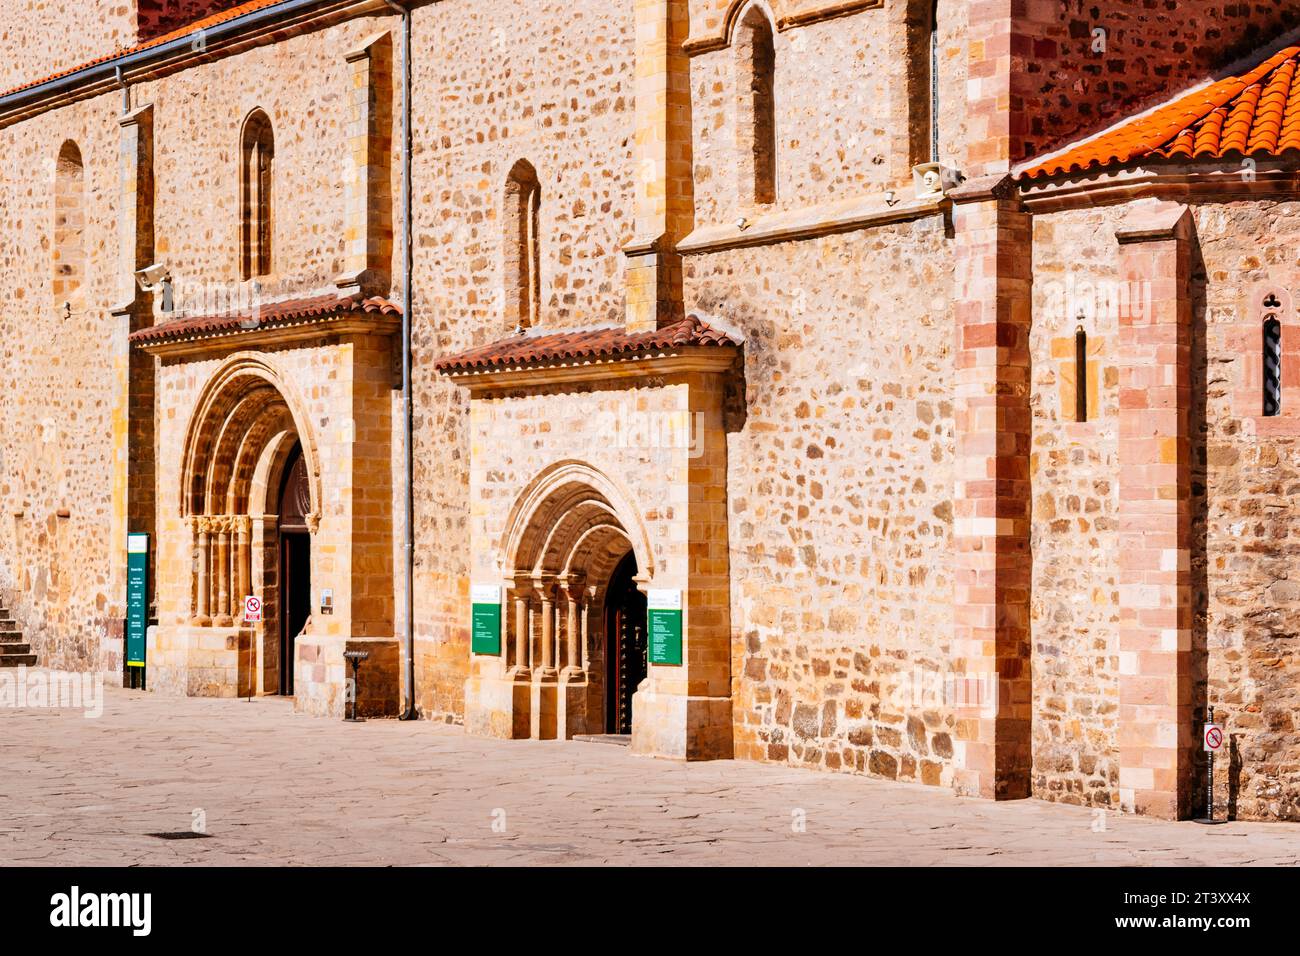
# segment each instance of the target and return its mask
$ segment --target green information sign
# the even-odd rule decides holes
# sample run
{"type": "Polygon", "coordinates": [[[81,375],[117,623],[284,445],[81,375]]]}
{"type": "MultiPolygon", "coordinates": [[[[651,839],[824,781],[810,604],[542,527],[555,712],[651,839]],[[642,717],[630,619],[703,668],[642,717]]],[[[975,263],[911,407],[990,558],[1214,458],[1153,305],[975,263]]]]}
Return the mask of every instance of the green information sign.
{"type": "Polygon", "coordinates": [[[471,649],[474,654],[489,655],[499,655],[501,651],[501,599],[499,586],[489,585],[473,585],[471,589],[472,607],[472,636],[471,649]]]}
{"type": "Polygon", "coordinates": [[[647,594],[648,633],[649,637],[648,660],[650,664],[682,665],[682,591],[650,589],[647,594]]]}
{"type": "Polygon", "coordinates": [[[127,549],[127,610],[126,633],[126,662],[129,667],[145,667],[145,642],[148,610],[147,597],[149,538],[148,534],[129,534],[127,549]]]}

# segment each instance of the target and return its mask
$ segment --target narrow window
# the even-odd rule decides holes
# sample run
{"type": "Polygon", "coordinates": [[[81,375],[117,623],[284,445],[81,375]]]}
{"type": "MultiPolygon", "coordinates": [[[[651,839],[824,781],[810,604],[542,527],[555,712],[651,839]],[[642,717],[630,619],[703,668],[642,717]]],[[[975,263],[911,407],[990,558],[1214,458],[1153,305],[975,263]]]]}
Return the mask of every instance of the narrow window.
{"type": "Polygon", "coordinates": [[[1268,314],[1265,319],[1263,327],[1263,377],[1264,383],[1263,406],[1263,416],[1270,417],[1279,415],[1281,406],[1281,360],[1282,332],[1280,320],[1273,314],[1268,314]]]}
{"type": "Polygon", "coordinates": [[[910,166],[939,161],[939,93],[938,84],[940,51],[937,26],[937,0],[907,0],[904,28],[906,63],[906,115],[898,118],[900,129],[906,129],[908,156],[910,166]]]}
{"type": "Polygon", "coordinates": [[[540,187],[535,169],[527,161],[519,160],[512,169],[507,180],[505,195],[504,236],[504,279],[505,313],[507,323],[521,329],[537,326],[540,316],[540,252],[539,243],[540,187]]]}
{"type": "Polygon", "coordinates": [[[751,7],[736,28],[736,47],[738,63],[737,151],[742,205],[772,204],[776,199],[775,49],[772,27],[763,11],[757,7],[751,7]]]}
{"type": "Polygon", "coordinates": [[[929,66],[927,79],[929,90],[929,161],[939,162],[939,49],[937,23],[938,0],[933,0],[928,21],[928,48],[929,66]]]}
{"type": "Polygon", "coordinates": [[[84,311],[84,290],[86,265],[84,236],[85,222],[85,207],[84,166],[80,150],[70,139],[61,148],[56,162],[54,200],[55,204],[53,256],[53,289],[56,306],[66,316],[84,311]]]}
{"type": "Polygon", "coordinates": [[[273,134],[270,120],[262,110],[255,110],[245,121],[241,139],[241,219],[240,236],[242,277],[246,279],[270,274],[272,270],[271,234],[272,230],[272,167],[274,152],[273,134]]]}
{"type": "Polygon", "coordinates": [[[1087,364],[1087,335],[1082,326],[1076,328],[1075,345],[1076,404],[1075,411],[1075,421],[1085,423],[1088,419],[1087,364]]]}

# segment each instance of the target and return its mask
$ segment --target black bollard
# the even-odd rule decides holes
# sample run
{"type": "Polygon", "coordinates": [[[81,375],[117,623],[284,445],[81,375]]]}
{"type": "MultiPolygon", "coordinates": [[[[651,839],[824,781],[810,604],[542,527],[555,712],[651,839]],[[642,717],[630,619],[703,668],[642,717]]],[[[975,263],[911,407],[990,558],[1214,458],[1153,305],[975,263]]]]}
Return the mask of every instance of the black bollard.
{"type": "Polygon", "coordinates": [[[346,651],[343,656],[351,662],[353,672],[352,689],[352,698],[351,717],[345,716],[345,721],[352,722],[359,722],[364,719],[357,717],[357,698],[359,690],[359,683],[358,676],[360,663],[369,657],[368,651],[346,651]]]}

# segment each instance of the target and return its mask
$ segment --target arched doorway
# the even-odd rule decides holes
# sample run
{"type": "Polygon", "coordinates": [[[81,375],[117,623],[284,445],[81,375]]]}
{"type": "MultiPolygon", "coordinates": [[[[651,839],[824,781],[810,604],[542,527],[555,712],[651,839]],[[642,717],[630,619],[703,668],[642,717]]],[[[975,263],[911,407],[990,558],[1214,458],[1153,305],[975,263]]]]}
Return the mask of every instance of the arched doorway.
{"type": "Polygon", "coordinates": [[[647,673],[647,603],[645,594],[638,589],[635,579],[637,568],[635,556],[630,550],[616,568],[606,589],[604,638],[607,674],[605,712],[605,733],[622,735],[631,734],[633,695],[647,673]]]}
{"type": "Polygon", "coordinates": [[[486,733],[543,739],[594,734],[630,735],[633,716],[632,697],[646,676],[646,588],[653,568],[648,536],[626,494],[603,474],[582,462],[566,461],[553,465],[536,478],[520,496],[508,517],[501,543],[506,582],[504,626],[499,654],[475,659],[467,689],[467,722],[486,733]]]}
{"type": "Polygon", "coordinates": [[[319,496],[315,446],[299,428],[300,407],[276,370],[259,357],[237,356],[213,377],[199,400],[188,431],[184,453],[180,505],[192,532],[193,565],[188,616],[190,626],[223,629],[226,645],[236,656],[238,694],[293,694],[294,642],[309,620],[311,605],[311,538],[318,525],[319,496]],[[263,610],[260,622],[245,622],[243,608],[247,596],[260,598],[263,610]]]}
{"type": "Polygon", "coordinates": [[[291,452],[279,496],[279,543],[276,550],[279,561],[278,575],[279,587],[279,693],[291,697],[294,691],[295,640],[303,631],[311,615],[311,536],[307,521],[310,510],[310,491],[305,460],[299,442],[291,452]]]}

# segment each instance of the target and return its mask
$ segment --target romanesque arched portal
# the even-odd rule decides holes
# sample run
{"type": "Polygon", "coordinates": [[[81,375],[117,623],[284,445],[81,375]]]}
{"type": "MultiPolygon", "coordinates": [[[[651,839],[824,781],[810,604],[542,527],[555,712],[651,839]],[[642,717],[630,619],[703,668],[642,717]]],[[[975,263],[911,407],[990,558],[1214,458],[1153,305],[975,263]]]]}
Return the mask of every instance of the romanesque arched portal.
{"type": "Polygon", "coordinates": [[[518,497],[498,546],[507,580],[505,636],[499,662],[505,681],[514,688],[509,721],[513,736],[570,737],[578,734],[627,732],[626,726],[611,725],[609,695],[618,689],[611,676],[621,674],[619,655],[644,652],[622,646],[608,625],[611,600],[626,600],[625,588],[609,592],[617,569],[635,566],[635,582],[643,587],[653,573],[653,559],[645,530],[622,489],[600,471],[579,461],[563,461],[545,469],[518,497]]]}
{"type": "Polygon", "coordinates": [[[292,654],[281,651],[279,631],[284,579],[278,519],[282,493],[289,468],[300,458],[304,464],[306,496],[305,523],[312,532],[319,522],[319,472],[315,447],[286,380],[262,357],[237,357],[222,365],[200,397],[187,433],[182,466],[180,512],[192,536],[193,571],[191,577],[190,625],[203,628],[243,628],[245,596],[256,595],[263,603],[262,619],[240,646],[248,645],[238,662],[239,682],[245,690],[270,692],[292,684],[282,681],[284,668],[292,666],[292,654]]]}

